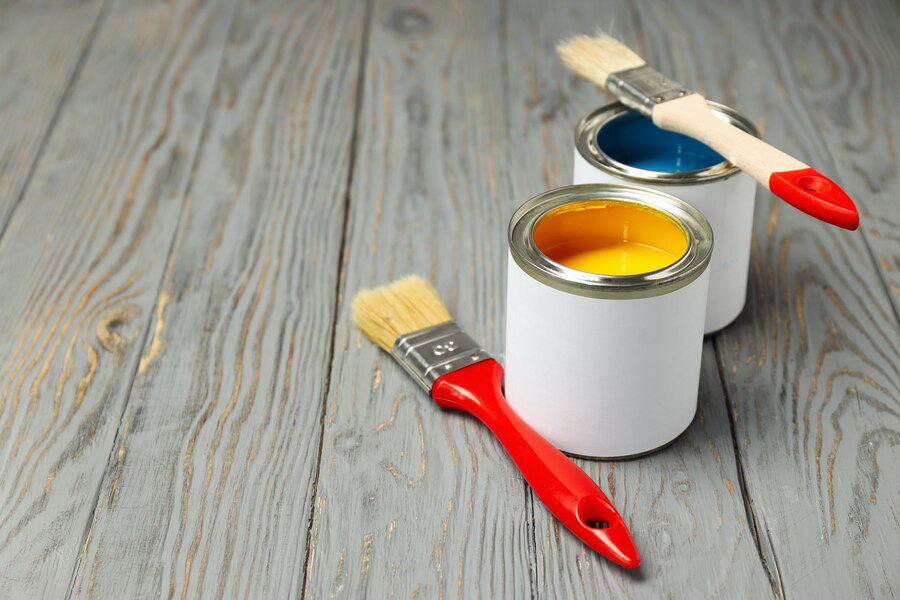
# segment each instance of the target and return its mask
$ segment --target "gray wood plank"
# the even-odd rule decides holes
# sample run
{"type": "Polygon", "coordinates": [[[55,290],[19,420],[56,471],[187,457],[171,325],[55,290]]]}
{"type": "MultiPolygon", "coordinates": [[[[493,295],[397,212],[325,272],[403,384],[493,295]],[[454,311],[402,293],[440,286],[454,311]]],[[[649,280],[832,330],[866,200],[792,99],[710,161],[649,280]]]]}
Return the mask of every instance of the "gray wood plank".
{"type": "Polygon", "coordinates": [[[11,211],[21,197],[41,149],[51,130],[60,105],[95,31],[104,1],[96,0],[75,3],[64,1],[35,2],[24,0],[13,0],[0,6],[0,133],[0,233],[7,222],[11,211]]]}
{"type": "Polygon", "coordinates": [[[75,586],[76,597],[299,597],[303,572],[337,285],[364,6],[355,1],[299,3],[271,0],[240,5],[228,44],[209,125],[157,303],[153,331],[144,344],[134,388],[105,478],[75,586]]]}
{"type": "Polygon", "coordinates": [[[331,385],[328,395],[321,463],[307,569],[307,598],[414,597],[527,597],[530,593],[528,550],[530,546],[524,483],[500,446],[480,424],[463,415],[440,411],[393,360],[360,336],[349,318],[349,301],[359,288],[384,283],[408,273],[418,273],[433,281],[459,322],[492,352],[502,348],[505,224],[515,202],[508,190],[503,144],[505,112],[498,4],[491,2],[422,2],[415,5],[379,0],[374,6],[348,227],[346,255],[331,385]]]}
{"type": "MultiPolygon", "coordinates": [[[[686,434],[664,451],[636,460],[618,462],[576,461],[600,482],[626,519],[642,555],[642,566],[635,572],[623,571],[598,557],[562,528],[536,500],[534,504],[537,597],[648,597],[759,597],[772,594],[744,506],[724,396],[711,341],[704,345],[698,415],[686,434]]],[[[607,97],[562,69],[553,49],[558,40],[575,32],[591,32],[597,25],[609,28],[632,43],[640,42],[640,21],[653,17],[638,13],[627,2],[599,5],[573,1],[557,4],[551,13],[538,1],[529,6],[518,5],[510,13],[506,37],[510,85],[510,141],[512,185],[520,202],[544,189],[571,183],[574,124],[587,112],[609,101],[607,97]]]]}
{"type": "Polygon", "coordinates": [[[231,10],[228,6],[179,1],[122,3],[111,6],[78,80],[60,114],[52,137],[0,244],[0,365],[0,597],[62,597],[68,592],[104,470],[119,425],[170,247],[224,44],[231,10]]]}
{"type": "MultiPolygon", "coordinates": [[[[4,127],[38,123],[10,147],[0,135],[0,168],[21,191],[35,156],[43,155],[0,246],[0,326],[0,597],[74,596],[297,595],[305,577],[308,597],[722,596],[889,597],[898,595],[900,388],[896,179],[897,6],[873,1],[852,10],[839,3],[778,3],[723,8],[715,2],[533,6],[517,3],[409,4],[376,0],[343,252],[344,208],[358,55],[365,50],[364,6],[345,3],[295,6],[269,1],[241,7],[205,136],[201,132],[231,13],[224,4],[114,4],[49,139],[45,133],[85,35],[45,21],[54,69],[36,74],[44,91],[24,114],[14,93],[4,127]],[[462,324],[497,355],[502,348],[506,219],[529,195],[569,181],[573,122],[606,98],[560,69],[552,52],[559,36],[609,25],[662,70],[757,119],[770,139],[834,174],[861,200],[864,234],[850,234],[819,225],[764,193],[759,194],[749,305],[739,322],[705,345],[700,415],[688,433],[665,452],[633,462],[580,462],[607,490],[629,520],[645,558],[641,572],[626,573],[593,556],[534,502],[498,444],[472,419],[438,411],[390,359],[363,341],[348,319],[348,302],[357,289],[415,271],[433,279],[462,324]],[[312,499],[321,422],[324,428],[318,495],[312,499]]],[[[64,19],[93,6],[67,5],[64,19]]]]}
{"type": "Polygon", "coordinates": [[[784,72],[785,88],[805,103],[808,121],[835,167],[835,175],[859,203],[862,230],[885,280],[896,314],[900,314],[900,208],[896,195],[900,187],[900,110],[900,37],[896,34],[900,21],[900,4],[887,0],[870,0],[853,7],[808,0],[803,2],[782,2],[763,7],[757,14],[760,23],[768,20],[777,26],[769,32],[774,58],[784,72]]]}
{"type": "MultiPolygon", "coordinates": [[[[748,306],[739,320],[715,339],[725,383],[753,512],[768,563],[786,597],[892,597],[900,588],[900,548],[896,542],[900,533],[900,480],[890,475],[900,467],[900,372],[900,331],[878,270],[867,252],[862,233],[850,233],[818,224],[763,192],[758,198],[748,306]]],[[[713,1],[690,7],[659,1],[649,7],[654,18],[641,18],[651,60],[687,83],[704,81],[711,97],[725,99],[765,126],[766,138],[829,172],[836,174],[834,137],[825,141],[816,126],[808,96],[827,94],[795,76],[792,52],[784,52],[772,23],[804,25],[803,32],[815,31],[822,16],[814,9],[794,20],[795,2],[780,9],[745,3],[723,13],[713,1]]],[[[859,204],[871,214],[878,214],[880,198],[856,189],[859,204]]],[[[896,181],[886,176],[882,184],[896,195],[896,181]]],[[[814,45],[816,36],[797,33],[814,45]]],[[[877,162],[871,177],[880,182],[877,162]]]]}

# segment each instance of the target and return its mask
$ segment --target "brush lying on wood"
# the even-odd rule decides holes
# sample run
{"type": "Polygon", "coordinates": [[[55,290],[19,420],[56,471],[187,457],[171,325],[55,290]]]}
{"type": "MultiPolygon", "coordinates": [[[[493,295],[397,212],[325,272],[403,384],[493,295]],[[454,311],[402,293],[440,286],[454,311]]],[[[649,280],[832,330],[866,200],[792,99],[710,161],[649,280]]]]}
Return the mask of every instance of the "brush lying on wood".
{"type": "Polygon", "coordinates": [[[589,547],[619,565],[632,568],[640,564],[638,552],[622,519],[603,492],[590,477],[518,417],[505,400],[502,390],[503,368],[456,325],[434,289],[421,278],[410,276],[380,288],[361,291],[352,303],[353,318],[364,334],[395,358],[404,368],[431,396],[440,407],[462,410],[471,414],[488,426],[504,447],[537,496],[564,525],[589,547]]]}
{"type": "Polygon", "coordinates": [[[839,186],[813,168],[715,116],[702,96],[672,81],[645,63],[643,59],[627,47],[608,35],[601,33],[595,36],[578,35],[560,43],[557,49],[562,60],[571,70],[595,84],[606,89],[624,104],[650,118],[660,128],[688,135],[707,144],[779,197],[800,210],[825,222],[852,230],[858,228],[859,218],[854,202],[839,186]]]}

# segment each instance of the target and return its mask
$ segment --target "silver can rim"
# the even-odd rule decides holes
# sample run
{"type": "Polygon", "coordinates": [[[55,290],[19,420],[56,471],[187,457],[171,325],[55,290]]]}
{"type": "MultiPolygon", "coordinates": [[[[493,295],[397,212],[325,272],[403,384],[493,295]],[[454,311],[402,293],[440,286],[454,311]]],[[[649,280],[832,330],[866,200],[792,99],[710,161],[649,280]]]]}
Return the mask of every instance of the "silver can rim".
{"type": "MultiPolygon", "coordinates": [[[[577,151],[590,165],[626,180],[647,184],[671,184],[678,185],[704,183],[729,177],[741,171],[738,167],[726,160],[704,169],[671,173],[651,171],[637,168],[615,160],[600,149],[597,144],[597,135],[601,127],[624,114],[637,112],[616,101],[593,111],[580,120],[575,129],[575,143],[577,151]]],[[[733,109],[725,105],[706,100],[714,115],[727,122],[758,138],[760,134],[754,124],[733,109]]]]}
{"type": "Polygon", "coordinates": [[[713,244],[713,231],[705,217],[688,203],[664,192],[630,184],[579,184],[552,189],[530,199],[515,211],[509,223],[508,234],[510,252],[517,265],[528,275],[547,286],[567,293],[594,298],[618,299],[651,297],[670,293],[688,285],[699,277],[709,265],[713,244]],[[656,209],[674,219],[686,232],[688,239],[688,248],[684,255],[671,265],[656,271],[633,275],[597,275],[568,268],[550,259],[539,250],[533,240],[533,232],[538,221],[549,212],[563,206],[592,200],[599,201],[608,200],[628,202],[656,209]]]}

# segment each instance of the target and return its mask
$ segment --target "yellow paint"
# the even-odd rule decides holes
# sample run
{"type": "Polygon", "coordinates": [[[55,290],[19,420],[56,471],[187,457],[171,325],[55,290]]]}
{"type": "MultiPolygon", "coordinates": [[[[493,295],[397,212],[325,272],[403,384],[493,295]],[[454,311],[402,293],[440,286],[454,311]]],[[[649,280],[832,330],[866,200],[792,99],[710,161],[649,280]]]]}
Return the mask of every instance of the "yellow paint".
{"type": "Polygon", "coordinates": [[[570,268],[589,273],[603,275],[630,275],[648,273],[671,265],[684,255],[688,247],[688,239],[685,231],[675,220],[658,210],[628,202],[598,199],[563,206],[542,217],[535,226],[533,236],[537,248],[551,260],[570,268]]]}

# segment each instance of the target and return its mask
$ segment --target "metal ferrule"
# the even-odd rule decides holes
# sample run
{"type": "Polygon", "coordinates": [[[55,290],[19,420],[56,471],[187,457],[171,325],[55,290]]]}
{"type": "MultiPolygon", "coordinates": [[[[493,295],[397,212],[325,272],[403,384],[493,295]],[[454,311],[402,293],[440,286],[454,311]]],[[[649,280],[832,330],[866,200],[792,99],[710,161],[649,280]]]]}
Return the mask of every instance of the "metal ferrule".
{"type": "Polygon", "coordinates": [[[639,67],[617,72],[609,75],[606,85],[609,92],[616,97],[624,104],[646,116],[650,116],[655,105],[686,95],[690,92],[681,85],[671,80],[649,65],[644,65],[639,67]]]}
{"type": "Polygon", "coordinates": [[[470,337],[452,320],[427,328],[399,337],[391,348],[391,353],[411,376],[428,392],[440,377],[480,361],[491,358],[489,354],[470,337]]]}

